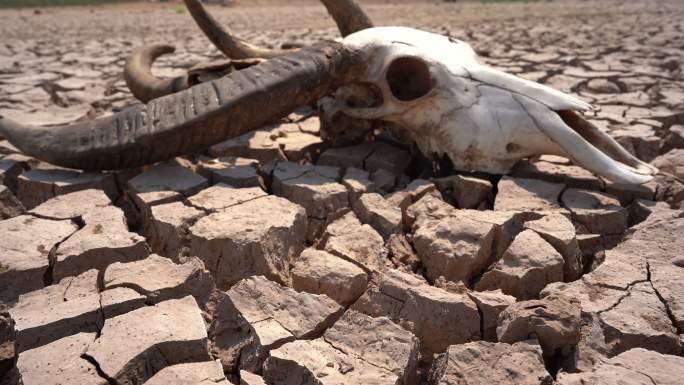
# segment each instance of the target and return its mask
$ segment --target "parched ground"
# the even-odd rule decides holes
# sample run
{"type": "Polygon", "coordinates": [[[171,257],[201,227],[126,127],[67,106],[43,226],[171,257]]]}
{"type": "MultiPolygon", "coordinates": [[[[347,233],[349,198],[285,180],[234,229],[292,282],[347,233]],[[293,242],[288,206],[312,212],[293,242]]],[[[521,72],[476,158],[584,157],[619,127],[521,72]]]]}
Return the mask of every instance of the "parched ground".
{"type": "MultiPolygon", "coordinates": [[[[435,172],[406,147],[381,134],[373,143],[331,149],[319,138],[320,122],[312,113],[293,114],[283,122],[209,148],[208,152],[145,168],[115,173],[85,173],[57,168],[21,154],[6,141],[0,141],[0,320],[0,383],[49,384],[637,384],[680,384],[684,375],[684,129],[684,1],[564,1],[508,4],[373,2],[364,5],[378,25],[407,25],[444,33],[470,42],[488,64],[576,95],[602,108],[590,119],[638,157],[659,167],[662,173],[646,186],[619,186],[605,182],[561,158],[547,156],[519,163],[510,175],[467,175],[443,170],[435,172]]],[[[177,5],[141,3],[93,8],[0,10],[0,114],[32,124],[57,124],[107,114],[134,103],[120,75],[125,57],[140,44],[162,42],[177,45],[177,53],[158,60],[158,75],[177,75],[198,62],[221,58],[177,5]]],[[[260,1],[255,5],[211,9],[216,16],[245,38],[265,45],[302,44],[338,35],[321,6],[312,1],[260,1]]]]}

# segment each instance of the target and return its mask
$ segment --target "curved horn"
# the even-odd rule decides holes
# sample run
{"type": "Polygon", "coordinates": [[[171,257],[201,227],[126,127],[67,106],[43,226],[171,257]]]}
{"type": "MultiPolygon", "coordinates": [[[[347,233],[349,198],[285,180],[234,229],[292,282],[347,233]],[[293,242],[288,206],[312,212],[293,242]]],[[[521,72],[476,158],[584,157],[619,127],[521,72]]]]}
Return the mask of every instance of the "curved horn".
{"type": "MultiPolygon", "coordinates": [[[[174,52],[174,47],[167,45],[154,45],[134,50],[132,54],[127,61],[124,70],[124,78],[130,90],[137,99],[145,103],[151,100],[186,89],[192,85],[188,76],[181,76],[169,79],[155,77],[151,72],[151,68],[154,62],[159,56],[174,52]]],[[[250,59],[257,58],[268,59],[284,55],[295,50],[268,49],[253,45],[234,36],[210,15],[199,0],[184,0],[187,8],[195,21],[205,34],[216,47],[229,58],[236,59],[250,59]]],[[[338,25],[343,36],[373,26],[368,17],[358,5],[352,0],[321,0],[338,25]]]]}
{"type": "Polygon", "coordinates": [[[85,122],[55,127],[28,127],[0,117],[0,134],[26,154],[60,166],[86,170],[106,170],[130,168],[165,160],[180,155],[202,150],[213,144],[258,128],[288,114],[297,107],[314,101],[350,80],[364,68],[359,55],[337,43],[329,42],[302,49],[296,53],[267,61],[213,81],[199,84],[183,91],[154,100],[145,105],[139,105],[111,116],[85,122]]]}
{"type": "Polygon", "coordinates": [[[165,54],[174,53],[175,47],[168,45],[154,45],[135,49],[127,61],[124,68],[124,78],[127,85],[134,96],[139,100],[146,103],[151,100],[189,88],[187,76],[181,76],[174,78],[165,79],[154,76],[151,71],[152,63],[160,56],[165,54]]]}
{"type": "MultiPolygon", "coordinates": [[[[228,57],[233,59],[260,58],[266,59],[276,57],[287,53],[292,50],[269,49],[256,46],[245,41],[233,35],[214,18],[208,12],[199,0],[184,0],[186,7],[200,28],[215,46],[228,57]]],[[[358,31],[374,27],[369,18],[354,0],[321,0],[337,24],[343,37],[358,31]]]]}
{"type": "Polygon", "coordinates": [[[268,59],[283,55],[292,50],[266,49],[251,44],[233,35],[214,18],[205,8],[199,0],[184,0],[185,5],[196,23],[217,49],[230,58],[236,59],[257,58],[261,58],[268,59]]]}
{"type": "Polygon", "coordinates": [[[372,22],[368,16],[354,0],[322,0],[321,1],[335,21],[339,29],[342,36],[345,37],[355,32],[374,27],[372,22]]]}

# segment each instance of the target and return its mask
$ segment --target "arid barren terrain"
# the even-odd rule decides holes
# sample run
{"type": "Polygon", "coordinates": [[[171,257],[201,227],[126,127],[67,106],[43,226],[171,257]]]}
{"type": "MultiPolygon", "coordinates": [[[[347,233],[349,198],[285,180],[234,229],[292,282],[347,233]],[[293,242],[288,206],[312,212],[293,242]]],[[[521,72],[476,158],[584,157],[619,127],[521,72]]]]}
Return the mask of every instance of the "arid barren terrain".
{"type": "MultiPolygon", "coordinates": [[[[634,155],[661,169],[653,181],[638,187],[608,183],[561,157],[545,156],[520,162],[509,175],[469,174],[434,168],[413,150],[385,135],[351,147],[331,148],[321,139],[319,118],[306,109],[261,130],[215,145],[204,153],[138,169],[112,173],[85,173],[56,167],[24,155],[3,139],[0,147],[0,384],[298,384],[681,384],[684,367],[684,1],[562,1],[523,3],[361,2],[377,25],[404,25],[446,34],[471,43],[486,64],[574,95],[600,108],[590,119],[634,155]]],[[[161,76],[179,75],[198,62],[222,58],[177,3],[136,3],[105,6],[0,10],[0,114],[25,123],[53,125],[109,114],[136,103],[123,81],[122,68],[132,49],[146,43],[171,43],[178,51],[156,61],[155,73],[161,76]]],[[[272,47],[302,45],[339,36],[334,23],[316,1],[263,1],[209,9],[218,19],[246,40],[272,47]]]]}

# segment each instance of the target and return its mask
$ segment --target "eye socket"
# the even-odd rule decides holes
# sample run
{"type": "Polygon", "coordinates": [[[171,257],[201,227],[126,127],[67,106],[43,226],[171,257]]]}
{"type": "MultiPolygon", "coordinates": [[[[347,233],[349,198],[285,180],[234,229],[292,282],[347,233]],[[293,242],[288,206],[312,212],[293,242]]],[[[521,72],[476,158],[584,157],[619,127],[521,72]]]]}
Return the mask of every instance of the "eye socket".
{"type": "Polygon", "coordinates": [[[401,101],[411,101],[419,98],[430,92],[434,88],[434,83],[430,73],[428,65],[421,59],[413,57],[401,57],[394,60],[390,65],[387,72],[386,79],[389,86],[394,97],[401,101]]]}

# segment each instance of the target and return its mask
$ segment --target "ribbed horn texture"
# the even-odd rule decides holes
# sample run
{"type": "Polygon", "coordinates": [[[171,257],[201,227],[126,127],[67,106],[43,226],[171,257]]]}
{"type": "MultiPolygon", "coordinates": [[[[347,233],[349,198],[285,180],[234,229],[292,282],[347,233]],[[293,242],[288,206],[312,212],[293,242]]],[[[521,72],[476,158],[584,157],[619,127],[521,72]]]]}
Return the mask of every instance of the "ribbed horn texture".
{"type": "Polygon", "coordinates": [[[203,150],[209,146],[258,128],[286,115],[299,106],[313,102],[341,85],[350,81],[365,68],[360,56],[334,41],[311,46],[293,54],[276,58],[210,82],[200,84],[183,91],[154,100],[145,105],[140,105],[108,117],[70,125],[51,127],[28,127],[0,117],[0,134],[26,154],[59,166],[87,170],[109,170],[130,168],[165,160],[180,155],[203,150]]]}
{"type": "Polygon", "coordinates": [[[229,58],[235,59],[258,58],[262,58],[267,59],[283,55],[292,50],[267,49],[253,45],[235,36],[224,27],[210,14],[199,0],[184,0],[185,5],[196,23],[213,44],[219,50],[229,58]]]}
{"type": "Polygon", "coordinates": [[[354,0],[321,0],[321,1],[335,21],[339,29],[342,36],[345,37],[355,32],[370,28],[374,26],[370,18],[354,0]]]}
{"type": "Polygon", "coordinates": [[[124,70],[124,78],[128,87],[134,96],[139,100],[145,102],[189,88],[187,76],[182,76],[166,79],[157,77],[152,74],[151,68],[155,60],[162,55],[175,52],[175,47],[168,45],[152,45],[136,49],[127,60],[124,70]]]}

